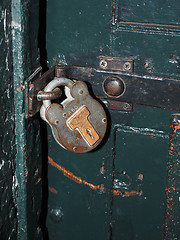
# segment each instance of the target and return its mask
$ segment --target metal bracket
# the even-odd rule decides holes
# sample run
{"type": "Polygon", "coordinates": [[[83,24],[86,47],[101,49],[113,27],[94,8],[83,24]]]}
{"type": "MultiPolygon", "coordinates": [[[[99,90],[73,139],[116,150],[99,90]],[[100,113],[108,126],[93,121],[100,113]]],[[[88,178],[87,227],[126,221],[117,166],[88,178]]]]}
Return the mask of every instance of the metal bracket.
{"type": "Polygon", "coordinates": [[[41,90],[55,77],[66,77],[70,79],[89,82],[91,86],[94,94],[104,102],[109,109],[124,111],[132,111],[132,105],[135,104],[157,107],[170,110],[180,111],[180,79],[174,79],[149,75],[142,75],[133,73],[133,59],[122,59],[106,57],[99,57],[99,63],[100,69],[91,68],[89,67],[67,66],[56,66],[50,69],[40,77],[41,68],[39,68],[25,81],[26,91],[26,99],[27,103],[26,112],[26,118],[34,116],[39,110],[42,104],[37,98],[37,93],[41,90]]]}
{"type": "Polygon", "coordinates": [[[134,60],[132,59],[127,59],[114,57],[110,57],[100,56],[99,59],[99,67],[104,70],[116,70],[124,72],[133,72],[134,64],[134,60]]]}
{"type": "Polygon", "coordinates": [[[44,89],[48,82],[52,80],[54,77],[54,68],[52,68],[50,69],[41,76],[42,72],[42,68],[40,67],[38,67],[25,81],[25,97],[26,101],[25,114],[25,118],[28,118],[33,116],[39,111],[41,106],[42,106],[42,102],[38,101],[37,95],[39,91],[44,89]]]}

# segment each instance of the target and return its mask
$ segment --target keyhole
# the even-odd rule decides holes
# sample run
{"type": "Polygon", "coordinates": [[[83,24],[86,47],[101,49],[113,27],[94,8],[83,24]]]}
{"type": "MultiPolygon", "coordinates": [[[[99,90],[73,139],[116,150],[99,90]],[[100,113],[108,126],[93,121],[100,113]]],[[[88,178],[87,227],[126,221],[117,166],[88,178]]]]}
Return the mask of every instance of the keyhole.
{"type": "Polygon", "coordinates": [[[86,129],[87,134],[93,139],[94,139],[94,135],[93,137],[92,133],[90,129],[86,129]]]}

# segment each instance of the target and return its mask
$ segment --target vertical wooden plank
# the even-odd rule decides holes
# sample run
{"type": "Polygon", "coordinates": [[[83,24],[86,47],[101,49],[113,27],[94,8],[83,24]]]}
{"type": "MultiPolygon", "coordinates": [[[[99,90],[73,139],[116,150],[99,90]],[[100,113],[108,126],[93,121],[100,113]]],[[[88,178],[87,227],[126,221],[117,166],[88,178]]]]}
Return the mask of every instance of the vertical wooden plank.
{"type": "Polygon", "coordinates": [[[14,97],[13,90],[12,67],[12,47],[11,43],[12,39],[11,34],[11,0],[7,0],[5,1],[0,1],[0,63],[0,77],[1,81],[0,94],[0,239],[6,239],[15,240],[17,236],[17,217],[16,200],[17,188],[15,178],[15,158],[16,150],[14,134],[14,103],[13,105],[14,97]]]}
{"type": "Polygon", "coordinates": [[[168,170],[167,182],[166,195],[166,211],[165,215],[164,234],[164,239],[168,240],[173,239],[178,239],[180,235],[180,209],[179,205],[180,197],[180,114],[175,114],[177,115],[173,115],[172,123],[170,127],[170,138],[169,155],[169,159],[167,164],[168,170]]]}
{"type": "Polygon", "coordinates": [[[38,43],[38,25],[39,1],[25,0],[12,0],[11,3],[12,19],[11,23],[12,31],[12,59],[13,71],[12,76],[14,84],[14,105],[15,109],[14,118],[15,128],[14,126],[15,137],[16,155],[15,159],[16,165],[16,184],[18,193],[16,197],[17,214],[18,224],[18,239],[41,239],[41,229],[39,223],[40,219],[41,201],[41,165],[40,142],[39,122],[37,117],[25,121],[24,107],[26,99],[24,99],[24,80],[39,66],[38,43]]]}

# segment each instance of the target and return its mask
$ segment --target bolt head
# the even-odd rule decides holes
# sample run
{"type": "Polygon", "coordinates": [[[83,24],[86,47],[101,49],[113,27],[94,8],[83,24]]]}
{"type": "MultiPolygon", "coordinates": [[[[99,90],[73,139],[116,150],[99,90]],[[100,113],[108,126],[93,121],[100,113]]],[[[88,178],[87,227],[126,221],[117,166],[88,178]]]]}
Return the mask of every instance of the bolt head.
{"type": "Polygon", "coordinates": [[[124,94],[125,90],[125,85],[124,81],[120,78],[115,76],[111,76],[111,77],[106,78],[103,83],[103,89],[106,94],[111,97],[119,97],[124,94]]]}

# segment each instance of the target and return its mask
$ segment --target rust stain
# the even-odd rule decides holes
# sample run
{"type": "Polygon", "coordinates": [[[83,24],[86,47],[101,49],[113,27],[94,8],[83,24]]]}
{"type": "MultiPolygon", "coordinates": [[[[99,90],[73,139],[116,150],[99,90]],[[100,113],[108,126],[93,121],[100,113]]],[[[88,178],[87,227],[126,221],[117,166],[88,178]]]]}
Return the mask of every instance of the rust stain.
{"type": "Polygon", "coordinates": [[[53,193],[57,195],[58,193],[58,191],[54,188],[50,186],[49,185],[49,190],[53,193]]]}
{"type": "Polygon", "coordinates": [[[177,130],[180,130],[180,124],[176,126],[174,126],[174,132],[175,134],[177,130]]]}
{"type": "Polygon", "coordinates": [[[105,173],[104,160],[100,169],[100,173],[103,174],[105,173]]]}
{"type": "Polygon", "coordinates": [[[113,195],[115,196],[119,196],[120,195],[124,197],[138,196],[142,195],[142,191],[140,190],[133,190],[129,192],[116,189],[113,190],[113,195]]]}
{"type": "Polygon", "coordinates": [[[83,182],[81,178],[74,175],[74,174],[67,170],[63,167],[59,165],[55,162],[54,162],[52,158],[48,157],[48,161],[51,165],[55,167],[59,170],[67,177],[76,182],[80,184],[83,182]]]}
{"type": "Polygon", "coordinates": [[[87,182],[88,181],[83,180],[83,184],[88,186],[92,189],[96,191],[96,190],[100,188],[100,185],[97,185],[97,186],[87,182]]]}
{"type": "Polygon", "coordinates": [[[25,86],[21,83],[20,82],[20,87],[19,87],[15,89],[19,92],[21,92],[25,90],[25,86]]]}
{"type": "MultiPolygon", "coordinates": [[[[82,180],[81,177],[78,177],[74,175],[74,174],[67,170],[66,169],[55,162],[54,162],[52,158],[48,156],[48,160],[49,164],[50,164],[55,167],[63,173],[64,175],[65,176],[77,183],[79,184],[83,184],[87,186],[91,189],[95,191],[99,190],[102,193],[106,193],[107,189],[105,188],[104,184],[96,185],[93,184],[86,181],[87,180],[82,180]]],[[[133,190],[129,192],[116,189],[113,189],[113,195],[116,196],[120,196],[118,195],[125,197],[138,196],[142,195],[142,190],[133,190]]],[[[53,192],[55,190],[51,187],[49,187],[49,190],[53,192]]]]}

